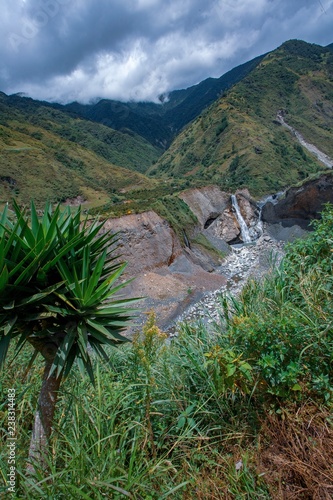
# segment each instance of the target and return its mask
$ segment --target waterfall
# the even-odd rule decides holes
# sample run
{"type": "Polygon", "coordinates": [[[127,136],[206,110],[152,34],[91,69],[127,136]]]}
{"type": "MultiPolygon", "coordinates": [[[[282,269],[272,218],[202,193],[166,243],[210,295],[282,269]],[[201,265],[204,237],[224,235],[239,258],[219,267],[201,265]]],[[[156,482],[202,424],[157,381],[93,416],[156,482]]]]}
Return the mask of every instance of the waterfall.
{"type": "Polygon", "coordinates": [[[236,215],[236,217],[240,227],[241,237],[243,243],[253,243],[261,237],[264,233],[264,225],[262,219],[262,211],[264,206],[268,203],[277,204],[284,195],[286,191],[281,191],[272,195],[268,195],[264,197],[256,203],[258,213],[258,217],[256,221],[252,220],[250,227],[248,227],[241,213],[237,200],[236,195],[231,195],[232,206],[236,215]]]}
{"type": "Polygon", "coordinates": [[[231,201],[237,217],[238,222],[240,226],[241,233],[241,237],[244,243],[250,243],[252,240],[250,235],[249,230],[243,217],[240,211],[236,196],[235,195],[231,195],[231,201]]]}

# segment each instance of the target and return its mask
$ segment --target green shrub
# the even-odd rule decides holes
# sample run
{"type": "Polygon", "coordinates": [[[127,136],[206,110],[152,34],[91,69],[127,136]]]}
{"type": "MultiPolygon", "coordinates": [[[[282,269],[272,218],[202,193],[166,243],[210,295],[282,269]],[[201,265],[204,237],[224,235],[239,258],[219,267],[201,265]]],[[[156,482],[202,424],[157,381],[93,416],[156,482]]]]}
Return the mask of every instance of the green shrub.
{"type": "MultiPolygon", "coordinates": [[[[92,368],[96,376],[95,388],[90,387],[87,375],[82,380],[72,371],[61,388],[54,428],[53,454],[50,458],[50,475],[45,478],[40,477],[33,483],[25,476],[25,455],[18,454],[18,498],[60,498],[70,495],[79,498],[143,498],[152,499],[175,498],[275,498],[276,490],[272,490],[270,495],[265,481],[272,485],[269,466],[257,468],[263,450],[272,455],[267,445],[267,427],[274,421],[276,444],[285,439],[304,470],[304,462],[295,450],[301,450],[311,462],[314,455],[308,444],[302,449],[302,436],[317,413],[331,415],[332,395],[333,324],[332,299],[332,236],[333,210],[327,206],[310,236],[289,246],[284,261],[264,280],[247,284],[238,298],[221,296],[220,321],[208,328],[209,313],[205,313],[203,322],[182,325],[178,336],[168,342],[156,326],[152,317],[131,344],[108,350],[109,361],[100,361],[92,356],[92,368]],[[278,426],[289,419],[292,427],[301,423],[297,434],[282,434],[278,426]]],[[[17,425],[20,430],[16,449],[24,449],[27,445],[31,420],[29,408],[35,406],[34,390],[42,365],[38,364],[23,383],[25,352],[20,352],[16,369],[11,365],[0,379],[2,392],[11,386],[17,387],[17,425]]],[[[317,422],[309,432],[308,443],[319,449],[323,429],[331,433],[332,421],[326,418],[321,428],[317,422]]],[[[4,445],[0,452],[0,475],[4,478],[7,457],[4,445]]],[[[1,401],[0,424],[4,428],[6,420],[6,401],[1,401]]],[[[288,476],[295,477],[297,469],[287,460],[288,476]]],[[[325,463],[325,478],[330,481],[329,463],[325,463]]],[[[171,197],[166,202],[172,206],[176,202],[171,197]]],[[[280,479],[280,469],[274,469],[280,479]]],[[[290,481],[296,487],[297,479],[290,481]]],[[[280,454],[273,455],[279,461],[280,454]]]]}
{"type": "Polygon", "coordinates": [[[46,204],[44,214],[40,218],[33,202],[29,214],[14,203],[14,214],[10,214],[7,205],[1,215],[0,228],[0,370],[4,367],[10,345],[14,343],[18,351],[30,345],[36,350],[31,359],[31,366],[38,355],[44,359],[44,373],[31,441],[29,456],[31,462],[37,461],[41,469],[46,468],[44,456],[47,452],[58,392],[62,379],[67,377],[76,361],[80,371],[86,371],[90,378],[94,382],[91,359],[91,353],[106,358],[104,346],[117,345],[128,340],[120,334],[130,316],[129,301],[113,297],[125,284],[114,285],[126,265],[115,261],[114,247],[117,237],[110,233],[100,234],[104,223],[82,221],[80,207],[73,215],[69,209],[61,211],[59,206],[53,211],[50,204],[46,204]]]}
{"type": "Polygon", "coordinates": [[[273,275],[260,282],[250,282],[244,288],[239,298],[223,299],[223,320],[227,333],[220,332],[224,348],[231,348],[250,363],[256,382],[253,388],[255,394],[262,400],[268,402],[272,400],[271,396],[289,400],[303,401],[309,398],[332,401],[333,393],[333,373],[332,369],[333,349],[333,316],[332,305],[333,283],[333,254],[332,249],[333,211],[331,207],[326,207],[320,220],[314,222],[315,231],[306,239],[298,241],[288,247],[285,259],[273,275]]]}

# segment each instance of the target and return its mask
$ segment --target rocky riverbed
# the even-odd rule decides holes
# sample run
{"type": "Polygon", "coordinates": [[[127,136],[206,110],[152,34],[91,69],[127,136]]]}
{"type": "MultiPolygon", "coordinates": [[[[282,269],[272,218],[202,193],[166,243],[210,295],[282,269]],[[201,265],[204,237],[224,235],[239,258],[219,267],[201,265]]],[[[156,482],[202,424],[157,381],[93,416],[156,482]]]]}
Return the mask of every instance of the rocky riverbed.
{"type": "Polygon", "coordinates": [[[177,334],[177,330],[183,321],[194,321],[201,320],[209,324],[218,320],[218,310],[220,306],[220,298],[223,293],[229,293],[233,295],[238,295],[245,283],[250,279],[259,279],[272,270],[273,265],[278,263],[281,259],[284,253],[284,242],[276,240],[265,232],[256,242],[245,245],[236,245],[232,247],[232,251],[225,259],[216,272],[226,278],[226,283],[218,289],[212,292],[206,293],[202,299],[188,307],[181,315],[176,318],[167,330],[171,337],[177,334]]]}
{"type": "Polygon", "coordinates": [[[152,211],[107,220],[103,230],[118,233],[118,250],[121,260],[129,263],[121,279],[128,284],[120,293],[129,298],[140,297],[138,311],[126,332],[129,336],[141,331],[150,311],[155,311],[157,324],[162,330],[174,335],[180,321],[202,318],[214,321],[222,292],[237,294],[249,278],[259,278],[271,269],[274,253],[280,260],[285,242],[306,235],[311,220],[317,218],[324,203],[332,201],[333,175],[330,171],[287,190],[282,197],[278,195],[267,197],[258,204],[246,190],[238,190],[234,196],[223,192],[216,186],[187,190],[182,193],[182,199],[188,206],[197,222],[184,230],[185,242],[173,231],[168,222],[152,211]],[[249,238],[245,238],[239,220],[241,214],[249,238]],[[252,241],[241,246],[235,243],[252,241]]]}

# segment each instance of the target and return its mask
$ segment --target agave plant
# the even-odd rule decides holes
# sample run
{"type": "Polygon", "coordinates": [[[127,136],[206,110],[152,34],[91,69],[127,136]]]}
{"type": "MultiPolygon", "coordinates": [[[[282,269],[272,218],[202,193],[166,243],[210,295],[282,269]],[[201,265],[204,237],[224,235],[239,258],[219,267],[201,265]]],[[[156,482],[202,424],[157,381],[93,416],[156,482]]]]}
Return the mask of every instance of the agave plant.
{"type": "Polygon", "coordinates": [[[94,353],[107,360],[105,345],[115,346],[127,340],[121,333],[133,313],[130,304],[135,299],[123,299],[116,294],[127,283],[115,284],[126,264],[120,262],[115,253],[117,238],[114,234],[102,231],[103,223],[96,221],[82,220],[81,208],[72,214],[69,208],[62,210],[59,205],[54,209],[47,203],[43,215],[39,217],[35,205],[31,202],[30,215],[26,209],[21,209],[14,202],[14,213],[10,213],[7,206],[3,212],[0,221],[0,368],[4,365],[10,343],[14,341],[18,352],[28,344],[34,346],[34,354],[30,362],[31,366],[39,353],[45,359],[45,366],[32,435],[29,456],[31,463],[38,461],[44,466],[58,392],[61,382],[69,373],[75,361],[82,372],[87,372],[93,383],[94,379],[91,357],[94,353]]]}

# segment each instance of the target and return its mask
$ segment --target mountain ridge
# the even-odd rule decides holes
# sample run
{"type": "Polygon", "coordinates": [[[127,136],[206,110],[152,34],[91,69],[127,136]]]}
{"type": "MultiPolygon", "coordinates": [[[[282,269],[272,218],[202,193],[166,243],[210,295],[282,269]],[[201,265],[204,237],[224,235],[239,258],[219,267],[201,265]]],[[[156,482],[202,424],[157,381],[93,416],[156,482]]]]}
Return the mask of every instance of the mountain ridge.
{"type": "Polygon", "coordinates": [[[106,99],[101,99],[92,104],[83,104],[76,102],[65,104],[43,102],[43,105],[68,113],[74,117],[80,117],[106,126],[119,131],[131,131],[147,140],[155,147],[164,149],[168,147],[175,135],[223,92],[242,78],[258,64],[264,55],[259,55],[253,59],[232,69],[218,78],[208,78],[197,84],[184,89],[171,91],[165,96],[160,96],[161,103],[147,102],[124,102],[106,99]]]}
{"type": "Polygon", "coordinates": [[[77,197],[88,198],[88,206],[98,207],[111,216],[148,209],[157,204],[161,212],[169,214],[178,207],[182,211],[178,201],[173,202],[175,194],[185,188],[215,184],[228,192],[244,186],[255,196],[275,191],[306,178],[323,167],[300,146],[290,132],[282,128],[276,119],[277,111],[285,110],[287,122],[329,155],[333,155],[332,129],[333,125],[332,52],[333,44],[323,47],[298,40],[289,40],[276,49],[239,66],[217,79],[209,78],[192,87],[171,92],[168,98],[161,96],[161,103],[125,103],[103,100],[90,106],[72,103],[69,108],[60,104],[38,101],[16,94],[9,96],[0,92],[0,199],[5,202],[11,195],[24,202],[30,197],[60,201],[77,197]],[[85,119],[78,114],[75,105],[96,112],[95,120],[109,120],[102,115],[108,107],[119,120],[119,130],[112,129],[109,122],[98,123],[91,118],[85,119]],[[34,189],[33,176],[29,174],[28,169],[38,172],[40,182],[38,190],[34,189]],[[47,184],[47,175],[52,177],[54,187],[47,184]],[[150,141],[142,135],[151,134],[150,141]],[[169,147],[172,134],[176,135],[169,147]]]}
{"type": "Polygon", "coordinates": [[[90,123],[69,116],[30,99],[17,96],[8,96],[1,92],[0,101],[0,203],[4,203],[14,197],[24,203],[28,203],[30,198],[34,198],[38,205],[48,199],[53,202],[64,202],[68,199],[80,197],[91,206],[101,205],[111,200],[114,192],[128,188],[151,187],[156,183],[139,173],[156,160],[159,153],[145,140],[110,129],[95,123],[92,130],[90,123]]]}
{"type": "Polygon", "coordinates": [[[277,112],[281,109],[286,110],[288,123],[301,132],[309,142],[313,143],[329,155],[333,157],[333,57],[331,49],[297,40],[290,40],[265,56],[255,68],[222,97],[216,101],[179,134],[169,148],[149,172],[166,178],[182,176],[192,182],[213,182],[228,190],[247,186],[255,196],[276,191],[298,181],[323,168],[321,164],[304,150],[290,132],[283,129],[276,119],[277,112]]]}

